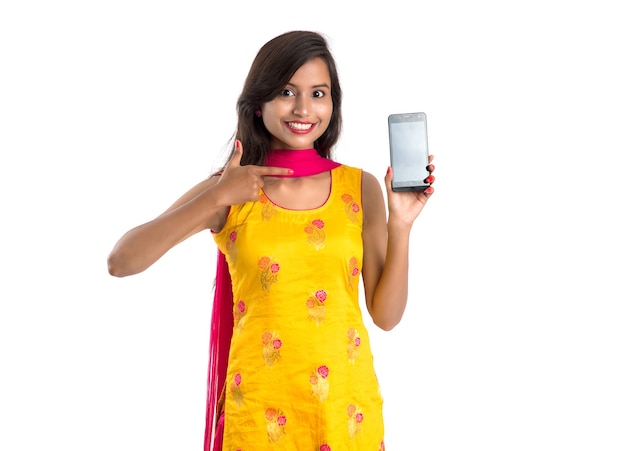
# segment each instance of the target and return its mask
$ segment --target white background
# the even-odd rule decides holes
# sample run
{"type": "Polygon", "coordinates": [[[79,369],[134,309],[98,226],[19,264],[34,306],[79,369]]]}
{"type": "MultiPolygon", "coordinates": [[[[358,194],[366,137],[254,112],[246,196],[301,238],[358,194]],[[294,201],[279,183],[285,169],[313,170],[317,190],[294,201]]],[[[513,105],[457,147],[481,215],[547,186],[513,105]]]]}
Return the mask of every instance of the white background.
{"type": "Polygon", "coordinates": [[[310,29],[327,34],[337,60],[344,91],[345,132],[335,154],[339,161],[366,169],[382,179],[388,163],[386,116],[394,112],[424,111],[428,114],[430,148],[436,159],[437,190],[412,232],[410,301],[402,323],[390,333],[371,329],[377,368],[385,397],[386,441],[389,450],[626,450],[626,317],[623,155],[626,148],[625,30],[620,2],[492,1],[277,2],[8,0],[0,5],[0,204],[2,208],[0,262],[0,450],[201,450],[203,444],[208,343],[215,247],[208,232],[193,237],[170,252],[145,273],[120,280],[107,275],[106,256],[123,232],[158,215],[186,190],[221,165],[235,122],[235,102],[257,48],[275,35],[293,29],[310,29]]]}

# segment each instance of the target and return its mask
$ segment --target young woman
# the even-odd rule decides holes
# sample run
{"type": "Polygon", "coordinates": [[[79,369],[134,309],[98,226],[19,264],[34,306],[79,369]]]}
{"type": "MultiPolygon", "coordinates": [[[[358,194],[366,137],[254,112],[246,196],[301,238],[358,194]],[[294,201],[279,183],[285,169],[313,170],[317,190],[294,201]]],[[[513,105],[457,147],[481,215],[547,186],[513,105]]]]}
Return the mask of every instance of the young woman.
{"type": "MultiPolygon", "coordinates": [[[[323,36],[313,32],[297,31],[280,35],[262,46],[253,62],[237,104],[238,124],[231,155],[223,170],[196,185],[158,217],[125,233],[107,258],[111,275],[125,276],[144,271],[172,247],[199,231],[210,229],[220,251],[213,317],[205,450],[211,449],[216,414],[215,448],[227,450],[384,450],[382,401],[367,333],[360,309],[357,287],[362,276],[366,307],[376,326],[389,331],[401,320],[407,302],[409,233],[413,223],[434,191],[432,186],[421,192],[394,193],[390,188],[393,173],[389,167],[385,179],[388,202],[388,218],[381,186],[372,174],[333,161],[330,157],[342,126],[341,105],[342,95],[335,62],[323,36]]],[[[432,183],[434,166],[430,164],[428,182],[432,183]]]]}

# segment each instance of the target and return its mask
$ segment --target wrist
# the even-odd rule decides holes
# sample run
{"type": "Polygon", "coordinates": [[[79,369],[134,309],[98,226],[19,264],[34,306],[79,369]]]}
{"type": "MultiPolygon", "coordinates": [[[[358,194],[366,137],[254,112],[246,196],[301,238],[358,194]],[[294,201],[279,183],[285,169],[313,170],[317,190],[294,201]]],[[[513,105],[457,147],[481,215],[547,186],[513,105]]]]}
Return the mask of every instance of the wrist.
{"type": "Polygon", "coordinates": [[[412,227],[412,222],[407,222],[401,218],[390,215],[387,224],[387,230],[389,236],[397,236],[399,237],[404,236],[408,237],[412,227]]]}

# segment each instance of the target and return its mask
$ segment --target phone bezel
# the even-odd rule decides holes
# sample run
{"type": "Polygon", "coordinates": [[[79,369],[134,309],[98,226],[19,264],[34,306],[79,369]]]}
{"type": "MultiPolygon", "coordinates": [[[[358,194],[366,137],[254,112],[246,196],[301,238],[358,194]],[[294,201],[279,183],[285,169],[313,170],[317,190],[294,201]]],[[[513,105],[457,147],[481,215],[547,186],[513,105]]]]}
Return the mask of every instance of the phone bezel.
{"type": "MultiPolygon", "coordinates": [[[[426,114],[423,112],[413,112],[411,113],[393,113],[388,116],[389,149],[390,153],[390,161],[392,169],[394,168],[394,162],[393,131],[392,124],[396,123],[417,122],[422,122],[424,125],[424,138],[423,147],[425,154],[426,161],[428,161],[429,152],[428,145],[428,135],[426,114]]],[[[392,190],[396,192],[411,191],[421,191],[429,187],[431,184],[421,180],[414,180],[403,182],[403,185],[399,185],[398,182],[394,181],[395,177],[392,180],[392,190]],[[406,183],[410,183],[410,185],[406,185],[406,183]]]]}

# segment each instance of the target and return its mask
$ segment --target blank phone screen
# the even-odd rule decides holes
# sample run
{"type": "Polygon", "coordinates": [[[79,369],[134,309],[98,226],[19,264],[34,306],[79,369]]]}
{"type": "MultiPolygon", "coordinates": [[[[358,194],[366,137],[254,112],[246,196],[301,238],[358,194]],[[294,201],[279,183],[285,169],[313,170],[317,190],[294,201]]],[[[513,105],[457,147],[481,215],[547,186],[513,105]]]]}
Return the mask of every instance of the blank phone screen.
{"type": "Polygon", "coordinates": [[[412,121],[410,122],[394,122],[390,123],[390,133],[391,155],[392,164],[394,171],[394,186],[399,188],[406,187],[428,185],[423,181],[429,175],[427,170],[428,162],[428,152],[427,145],[426,126],[424,121],[412,121]]]}

